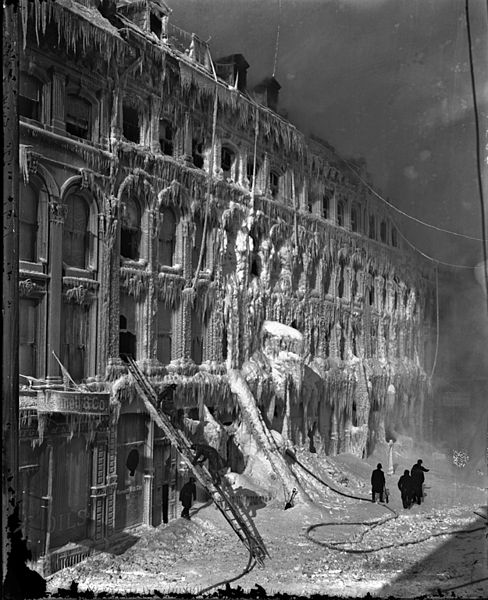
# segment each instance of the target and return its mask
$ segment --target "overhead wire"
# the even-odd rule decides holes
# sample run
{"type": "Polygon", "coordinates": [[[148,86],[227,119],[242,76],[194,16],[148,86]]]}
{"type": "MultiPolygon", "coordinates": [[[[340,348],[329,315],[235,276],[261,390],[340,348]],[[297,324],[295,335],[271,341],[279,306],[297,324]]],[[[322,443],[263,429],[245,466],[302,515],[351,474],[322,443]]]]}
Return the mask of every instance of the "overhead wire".
{"type": "MultiPolygon", "coordinates": [[[[468,40],[469,59],[470,77],[473,101],[473,108],[476,137],[476,151],[477,181],[480,205],[481,226],[484,239],[486,237],[486,223],[485,204],[481,166],[482,161],[481,154],[481,139],[479,119],[479,112],[477,96],[476,80],[474,70],[473,47],[470,18],[469,0],[465,0],[465,6],[466,28],[468,40]]],[[[483,239],[482,243],[484,263],[483,270],[486,288],[485,296],[486,300],[487,316],[488,314],[488,259],[487,240],[483,239]]]]}

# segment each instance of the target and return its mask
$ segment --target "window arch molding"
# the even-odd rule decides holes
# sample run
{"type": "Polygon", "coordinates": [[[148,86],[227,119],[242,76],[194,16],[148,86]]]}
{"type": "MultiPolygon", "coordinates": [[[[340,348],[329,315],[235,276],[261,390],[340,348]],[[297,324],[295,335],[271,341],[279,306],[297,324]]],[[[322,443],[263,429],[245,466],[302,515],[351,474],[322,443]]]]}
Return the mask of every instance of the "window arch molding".
{"type": "MultiPolygon", "coordinates": [[[[65,122],[68,129],[69,125],[69,95],[90,105],[90,113],[88,117],[88,125],[86,140],[97,142],[99,138],[98,134],[99,124],[99,109],[100,103],[95,94],[84,88],[80,85],[72,82],[65,87],[65,122]]],[[[79,135],[76,137],[84,137],[83,135],[79,135]]]]}
{"type": "Polygon", "coordinates": [[[240,160],[241,156],[240,151],[236,144],[228,138],[226,137],[221,139],[221,158],[219,166],[225,179],[229,179],[236,183],[238,182],[239,178],[240,160]],[[224,155],[226,151],[232,155],[232,158],[229,164],[225,164],[225,157],[224,155]]]}
{"type": "Polygon", "coordinates": [[[49,73],[31,61],[27,62],[21,62],[19,72],[20,85],[19,96],[21,96],[22,82],[22,77],[26,75],[35,79],[40,83],[40,109],[37,121],[49,125],[51,117],[51,104],[50,91],[51,77],[49,73]]]}
{"type": "MultiPolygon", "coordinates": [[[[66,212],[63,229],[63,263],[67,269],[71,268],[80,269],[88,271],[97,271],[98,265],[98,222],[99,206],[94,196],[87,190],[82,187],[82,178],[78,176],[73,176],[64,183],[61,188],[61,203],[65,208],[66,212]],[[66,235],[70,226],[70,221],[69,206],[74,196],[79,198],[84,202],[87,209],[86,220],[86,230],[87,236],[84,240],[84,265],[71,265],[66,262],[64,254],[65,245],[68,241],[66,235]]],[[[71,232],[81,235],[81,230],[71,232]]],[[[80,205],[80,214],[84,212],[80,205]]]]}

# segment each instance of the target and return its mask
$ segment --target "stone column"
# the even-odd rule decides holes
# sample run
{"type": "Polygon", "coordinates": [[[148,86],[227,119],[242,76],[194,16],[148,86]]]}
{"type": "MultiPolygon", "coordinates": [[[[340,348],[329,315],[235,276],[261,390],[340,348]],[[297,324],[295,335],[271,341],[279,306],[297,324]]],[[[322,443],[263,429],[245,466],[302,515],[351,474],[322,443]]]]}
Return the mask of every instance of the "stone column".
{"type": "Polygon", "coordinates": [[[66,130],[65,123],[65,85],[66,79],[65,75],[54,70],[52,71],[52,109],[51,124],[53,132],[57,133],[64,134],[66,130]]]}
{"type": "Polygon", "coordinates": [[[62,382],[59,365],[53,355],[53,351],[60,358],[61,333],[62,295],[62,261],[63,229],[64,221],[66,214],[66,206],[60,203],[59,198],[53,198],[50,204],[50,208],[49,265],[48,314],[47,345],[47,381],[51,383],[58,384],[62,382]]]}
{"type": "Polygon", "coordinates": [[[329,450],[328,454],[331,456],[337,455],[338,451],[338,422],[336,408],[334,405],[332,409],[331,422],[330,437],[329,450]]]}
{"type": "MultiPolygon", "coordinates": [[[[174,311],[174,346],[173,355],[175,359],[184,358],[189,358],[191,353],[191,309],[190,300],[187,294],[183,292],[180,304],[174,311]]],[[[192,224],[188,217],[183,217],[179,230],[181,234],[177,239],[175,251],[175,262],[182,265],[183,275],[187,286],[192,285],[192,251],[191,242],[192,224]]]]}
{"type": "Polygon", "coordinates": [[[154,440],[154,422],[151,418],[146,423],[146,437],[144,447],[144,459],[143,502],[144,506],[143,511],[143,523],[148,526],[152,525],[152,494],[154,474],[153,458],[154,440]]]}
{"type": "Polygon", "coordinates": [[[151,98],[150,123],[150,148],[153,153],[160,153],[161,151],[159,139],[159,125],[161,106],[162,102],[160,97],[153,95],[151,98]]]}

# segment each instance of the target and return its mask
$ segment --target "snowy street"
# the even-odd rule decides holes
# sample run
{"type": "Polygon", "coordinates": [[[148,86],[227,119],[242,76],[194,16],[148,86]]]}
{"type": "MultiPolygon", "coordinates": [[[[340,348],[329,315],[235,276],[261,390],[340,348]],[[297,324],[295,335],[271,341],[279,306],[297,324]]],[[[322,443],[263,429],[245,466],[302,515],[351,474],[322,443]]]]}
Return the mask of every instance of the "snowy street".
{"type": "MultiPolygon", "coordinates": [[[[230,585],[248,590],[259,584],[269,593],[312,594],[363,596],[368,592],[379,596],[412,597],[420,595],[434,596],[452,590],[456,597],[483,598],[488,594],[486,541],[486,520],[474,513],[487,514],[483,480],[470,486],[462,486],[457,473],[446,461],[438,460],[435,464],[430,460],[425,503],[403,510],[396,484],[404,465],[397,466],[395,475],[386,478],[391,494],[388,511],[384,506],[342,497],[324,487],[324,497],[321,503],[299,505],[285,512],[279,502],[256,504],[250,511],[271,555],[263,568],[257,567],[230,585]],[[324,547],[320,543],[345,541],[343,548],[366,551],[362,553],[349,553],[324,547]],[[357,538],[368,529],[361,525],[345,525],[345,521],[360,522],[390,519],[357,538]],[[448,534],[449,531],[477,529],[474,533],[448,534]],[[420,543],[400,545],[443,533],[420,543]],[[371,552],[367,551],[380,547],[386,549],[371,552]]],[[[68,588],[73,580],[78,582],[80,590],[151,593],[156,589],[161,592],[196,592],[241,574],[249,561],[247,552],[215,507],[198,502],[192,509],[192,521],[178,519],[156,529],[141,528],[122,538],[115,554],[101,553],[76,566],[53,574],[48,583],[49,590],[54,593],[58,587],[68,588]]],[[[368,474],[376,459],[371,456],[367,463],[343,454],[334,460],[328,459],[320,476],[329,481],[327,471],[342,472],[343,492],[369,498],[368,474]]],[[[404,458],[407,467],[411,458],[404,458]]]]}

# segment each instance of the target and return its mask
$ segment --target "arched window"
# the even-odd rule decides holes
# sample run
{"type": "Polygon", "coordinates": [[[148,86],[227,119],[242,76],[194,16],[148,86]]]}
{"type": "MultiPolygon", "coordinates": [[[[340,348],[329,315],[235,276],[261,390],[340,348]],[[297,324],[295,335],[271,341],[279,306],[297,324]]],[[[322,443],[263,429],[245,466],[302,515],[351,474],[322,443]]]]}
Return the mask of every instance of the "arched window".
{"type": "Polygon", "coordinates": [[[204,142],[195,138],[192,143],[192,158],[194,166],[200,169],[204,168],[204,142]]]}
{"type": "Polygon", "coordinates": [[[121,240],[120,253],[124,258],[132,260],[139,260],[141,233],[141,212],[138,204],[133,199],[128,199],[125,205],[125,213],[122,220],[121,227],[121,240]]]}
{"type": "Polygon", "coordinates": [[[157,359],[163,364],[168,364],[171,362],[172,342],[172,311],[164,305],[161,301],[158,305],[157,326],[157,359]]]}
{"type": "Polygon", "coordinates": [[[36,78],[26,73],[21,73],[19,83],[19,116],[27,117],[27,118],[40,121],[41,119],[42,82],[36,78]]]}
{"type": "Polygon", "coordinates": [[[357,207],[353,205],[351,209],[351,229],[354,233],[359,231],[359,213],[357,207]]]}
{"type": "Polygon", "coordinates": [[[322,216],[325,220],[330,218],[330,206],[331,198],[329,193],[325,192],[323,197],[322,200],[322,216]]]}
{"type": "Polygon", "coordinates": [[[369,225],[368,234],[369,238],[374,239],[376,239],[376,222],[375,217],[372,213],[369,217],[369,225]]]}
{"type": "Polygon", "coordinates": [[[63,236],[63,261],[69,266],[82,269],[86,268],[88,264],[90,247],[89,240],[89,204],[81,194],[73,193],[67,197],[67,211],[64,225],[63,236]]]}
{"type": "Polygon", "coordinates": [[[381,242],[386,244],[387,242],[387,226],[386,221],[382,220],[380,226],[380,238],[381,242]]]}
{"type": "Polygon", "coordinates": [[[227,146],[222,146],[221,153],[221,166],[223,173],[224,178],[231,178],[236,179],[236,178],[233,172],[236,160],[236,156],[233,150],[227,146]]]}
{"type": "Polygon", "coordinates": [[[20,189],[19,224],[19,233],[20,237],[19,242],[19,254],[20,260],[35,262],[37,259],[37,243],[38,221],[38,192],[30,185],[21,184],[20,189]]]}
{"type": "Polygon", "coordinates": [[[91,129],[92,125],[92,106],[89,101],[74,94],[68,94],[67,96],[65,121],[67,133],[88,140],[92,138],[92,133],[91,129]]]}
{"type": "Polygon", "coordinates": [[[176,221],[174,213],[171,209],[164,209],[161,216],[161,220],[159,228],[158,245],[158,264],[170,266],[173,264],[173,260],[175,244],[175,237],[176,221]]]}
{"type": "Polygon", "coordinates": [[[339,201],[337,205],[337,224],[342,227],[346,226],[345,225],[345,204],[343,201],[339,201]]]}

